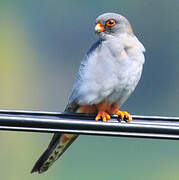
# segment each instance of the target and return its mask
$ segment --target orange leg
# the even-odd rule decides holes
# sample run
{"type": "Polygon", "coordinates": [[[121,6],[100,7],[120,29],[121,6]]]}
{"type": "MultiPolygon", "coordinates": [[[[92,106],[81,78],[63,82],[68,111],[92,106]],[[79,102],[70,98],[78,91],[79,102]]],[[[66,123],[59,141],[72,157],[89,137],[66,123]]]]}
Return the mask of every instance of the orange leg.
{"type": "Polygon", "coordinates": [[[121,111],[119,110],[119,106],[118,106],[114,104],[110,104],[106,101],[102,101],[102,102],[96,105],[83,105],[78,109],[78,113],[83,113],[92,114],[97,113],[97,116],[95,118],[96,121],[100,120],[101,118],[103,122],[105,122],[111,119],[110,114],[115,114],[119,116],[122,120],[126,118],[129,121],[127,122],[131,122],[132,121],[132,117],[129,113],[125,111],[121,111]]]}
{"type": "Polygon", "coordinates": [[[97,105],[81,105],[77,112],[80,113],[95,114],[97,113],[97,115],[95,119],[97,121],[101,119],[101,117],[104,122],[105,122],[109,120],[110,120],[111,117],[110,116],[108,113],[107,109],[110,107],[107,102],[104,101],[102,102],[97,105]]]}
{"type": "Polygon", "coordinates": [[[99,111],[95,119],[97,121],[101,119],[101,117],[104,122],[105,122],[109,120],[111,119],[109,118],[111,118],[109,114],[103,111],[99,111]]]}
{"type": "Polygon", "coordinates": [[[96,105],[96,106],[98,113],[95,119],[97,121],[101,119],[103,119],[101,120],[105,122],[111,119],[110,115],[108,114],[110,113],[109,109],[111,109],[111,105],[107,102],[106,101],[102,101],[102,102],[96,105]]]}
{"type": "Polygon", "coordinates": [[[131,122],[133,118],[132,117],[127,111],[121,111],[117,109],[116,109],[114,113],[115,114],[120,116],[122,120],[125,118],[129,119],[128,120],[128,122],[131,122]]]}

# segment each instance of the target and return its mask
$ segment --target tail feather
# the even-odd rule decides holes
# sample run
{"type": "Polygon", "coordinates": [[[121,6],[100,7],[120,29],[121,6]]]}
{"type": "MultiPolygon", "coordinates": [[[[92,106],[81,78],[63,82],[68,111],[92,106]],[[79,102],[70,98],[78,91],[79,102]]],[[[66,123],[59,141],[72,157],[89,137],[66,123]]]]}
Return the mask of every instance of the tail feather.
{"type": "MultiPolygon", "coordinates": [[[[45,151],[37,161],[31,171],[31,173],[35,172],[42,173],[44,172],[58,159],[66,150],[73,142],[78,136],[79,135],[71,134],[63,134],[57,133],[56,135],[55,133],[48,147],[45,151]]],[[[70,102],[72,103],[68,104],[65,110],[65,112],[75,112],[78,110],[79,106],[76,102],[70,102]]]]}
{"type": "Polygon", "coordinates": [[[44,172],[58,159],[66,150],[78,136],[79,135],[71,134],[54,134],[54,135],[48,147],[35,164],[31,171],[31,173],[36,172],[42,173],[44,172]]]}

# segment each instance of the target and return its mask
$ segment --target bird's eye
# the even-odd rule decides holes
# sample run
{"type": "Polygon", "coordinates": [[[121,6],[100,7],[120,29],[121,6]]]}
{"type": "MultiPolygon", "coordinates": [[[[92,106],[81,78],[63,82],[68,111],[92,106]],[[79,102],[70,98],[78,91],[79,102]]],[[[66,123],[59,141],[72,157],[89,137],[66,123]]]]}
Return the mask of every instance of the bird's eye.
{"type": "Polygon", "coordinates": [[[106,21],[106,25],[110,27],[114,26],[116,23],[117,22],[113,19],[109,19],[111,20],[106,21]]]}

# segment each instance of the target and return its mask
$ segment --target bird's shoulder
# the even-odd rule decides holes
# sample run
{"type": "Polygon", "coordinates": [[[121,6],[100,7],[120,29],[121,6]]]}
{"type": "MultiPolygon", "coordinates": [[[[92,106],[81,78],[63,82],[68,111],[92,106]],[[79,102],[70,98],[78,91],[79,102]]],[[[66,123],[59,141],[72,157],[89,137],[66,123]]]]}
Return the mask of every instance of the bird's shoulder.
{"type": "Polygon", "coordinates": [[[96,50],[101,47],[102,43],[102,40],[98,39],[100,40],[97,41],[93,44],[92,45],[88,51],[87,50],[86,56],[88,57],[96,50]]]}

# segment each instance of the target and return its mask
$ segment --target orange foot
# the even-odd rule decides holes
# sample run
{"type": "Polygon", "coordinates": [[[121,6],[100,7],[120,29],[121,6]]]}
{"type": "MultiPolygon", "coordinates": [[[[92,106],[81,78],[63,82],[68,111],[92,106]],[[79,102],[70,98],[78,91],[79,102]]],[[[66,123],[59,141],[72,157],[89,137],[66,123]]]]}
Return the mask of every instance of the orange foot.
{"type": "Polygon", "coordinates": [[[125,111],[121,111],[117,109],[114,114],[115,114],[121,117],[122,121],[125,117],[128,121],[129,122],[131,122],[133,118],[132,117],[129,113],[125,111]]]}
{"type": "Polygon", "coordinates": [[[109,120],[111,119],[109,118],[111,118],[109,114],[103,111],[99,111],[95,119],[97,121],[101,119],[102,117],[102,121],[105,122],[109,120]]]}

